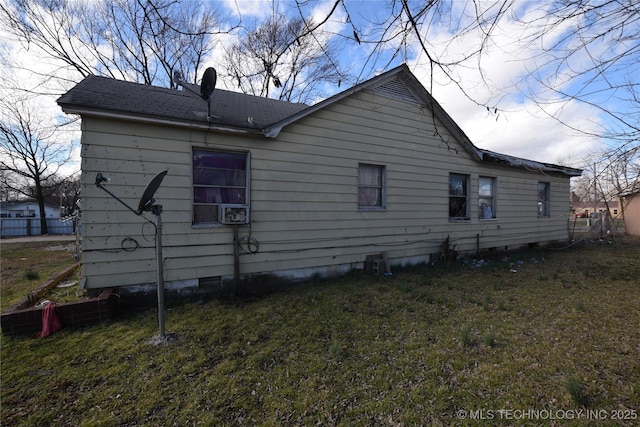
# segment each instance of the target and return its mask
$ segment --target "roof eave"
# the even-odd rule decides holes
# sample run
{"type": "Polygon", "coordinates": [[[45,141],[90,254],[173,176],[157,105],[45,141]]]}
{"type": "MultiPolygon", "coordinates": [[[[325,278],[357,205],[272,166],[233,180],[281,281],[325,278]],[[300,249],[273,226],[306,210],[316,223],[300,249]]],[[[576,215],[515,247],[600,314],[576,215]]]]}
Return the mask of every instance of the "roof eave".
{"type": "Polygon", "coordinates": [[[488,150],[480,150],[482,156],[482,160],[486,162],[514,168],[522,169],[530,171],[535,171],[551,173],[557,173],[571,177],[577,177],[582,175],[583,170],[575,168],[567,167],[529,160],[492,152],[488,150]]]}
{"type": "Polygon", "coordinates": [[[79,107],[70,104],[58,103],[65,114],[76,114],[81,116],[87,116],[112,119],[124,120],[150,124],[157,124],[199,129],[211,131],[211,130],[228,133],[243,134],[247,134],[259,136],[263,136],[263,131],[258,128],[245,128],[219,125],[207,122],[198,123],[200,122],[185,121],[131,114],[87,108],[79,107]]]}

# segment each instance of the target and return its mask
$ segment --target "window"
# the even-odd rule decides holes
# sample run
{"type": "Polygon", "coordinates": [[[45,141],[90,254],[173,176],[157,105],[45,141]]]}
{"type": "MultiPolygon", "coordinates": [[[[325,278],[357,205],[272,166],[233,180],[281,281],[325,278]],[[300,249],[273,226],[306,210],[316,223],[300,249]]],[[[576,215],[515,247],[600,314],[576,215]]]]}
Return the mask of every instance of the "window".
{"type": "Polygon", "coordinates": [[[210,224],[219,222],[219,204],[227,204],[243,205],[248,204],[249,173],[249,157],[248,153],[239,153],[194,149],[192,162],[193,174],[193,224],[210,224]]]}
{"type": "Polygon", "coordinates": [[[464,219],[469,219],[468,208],[469,207],[468,200],[468,191],[469,175],[456,174],[452,173],[449,176],[449,218],[457,220],[464,219]]]}
{"type": "Polygon", "coordinates": [[[491,219],[496,218],[495,191],[495,178],[489,177],[484,177],[480,176],[479,179],[478,219],[491,219]]]}
{"type": "Polygon", "coordinates": [[[538,217],[550,217],[550,184],[546,182],[538,182],[538,192],[537,201],[538,217]]]}
{"type": "Polygon", "coordinates": [[[364,164],[359,164],[358,169],[358,205],[360,209],[384,209],[386,204],[385,201],[385,181],[386,179],[384,166],[364,164]]]}

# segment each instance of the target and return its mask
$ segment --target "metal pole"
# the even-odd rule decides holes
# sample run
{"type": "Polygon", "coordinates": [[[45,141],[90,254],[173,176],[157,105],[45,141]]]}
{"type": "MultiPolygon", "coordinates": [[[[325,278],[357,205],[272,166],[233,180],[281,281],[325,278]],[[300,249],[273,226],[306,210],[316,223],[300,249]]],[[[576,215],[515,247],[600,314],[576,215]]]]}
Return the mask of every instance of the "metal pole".
{"type": "Polygon", "coordinates": [[[158,309],[159,335],[161,339],[165,337],[165,330],[164,313],[165,309],[164,292],[163,265],[162,242],[162,224],[161,219],[162,205],[155,205],[151,207],[153,212],[156,216],[156,247],[157,269],[157,287],[158,309]]]}
{"type": "Polygon", "coordinates": [[[239,232],[238,225],[234,223],[233,228],[233,242],[234,264],[234,283],[233,294],[235,295],[238,287],[240,271],[240,267],[239,256],[240,256],[239,249],[239,232]]]}
{"type": "Polygon", "coordinates": [[[79,262],[79,215],[81,215],[77,212],[72,222],[74,228],[75,234],[75,249],[74,258],[75,262],[79,262]]]}

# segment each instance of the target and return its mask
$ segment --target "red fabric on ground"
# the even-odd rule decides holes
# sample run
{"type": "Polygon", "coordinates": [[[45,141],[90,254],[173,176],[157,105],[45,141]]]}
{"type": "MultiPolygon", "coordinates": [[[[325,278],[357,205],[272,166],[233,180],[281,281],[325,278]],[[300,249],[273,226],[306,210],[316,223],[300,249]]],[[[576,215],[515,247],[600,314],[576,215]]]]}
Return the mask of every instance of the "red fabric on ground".
{"type": "Polygon", "coordinates": [[[61,321],[55,312],[55,303],[49,303],[43,308],[42,313],[42,331],[38,335],[39,337],[44,338],[48,337],[52,333],[53,333],[61,329],[62,325],[61,321]]]}

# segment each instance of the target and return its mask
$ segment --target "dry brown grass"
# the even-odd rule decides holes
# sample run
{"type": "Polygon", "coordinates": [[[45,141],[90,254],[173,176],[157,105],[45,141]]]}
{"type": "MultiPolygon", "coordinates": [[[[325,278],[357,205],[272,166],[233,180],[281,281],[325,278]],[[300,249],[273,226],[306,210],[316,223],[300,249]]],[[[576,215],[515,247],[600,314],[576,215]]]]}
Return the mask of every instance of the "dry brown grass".
{"type": "Polygon", "coordinates": [[[2,425],[313,425],[482,425],[490,421],[492,425],[637,425],[640,411],[640,239],[629,239],[615,242],[584,242],[566,249],[547,249],[498,255],[480,267],[470,261],[448,267],[426,266],[397,271],[389,278],[350,276],[335,281],[310,284],[252,301],[173,302],[168,305],[167,330],[179,338],[167,346],[152,345],[149,340],[158,332],[155,309],[124,315],[111,322],[74,331],[64,329],[45,340],[2,337],[2,425]],[[575,419],[539,419],[535,416],[573,414],[575,419]]]}
{"type": "MultiPolygon", "coordinates": [[[[2,240],[0,273],[2,281],[0,289],[0,310],[4,310],[9,306],[17,302],[46,281],[52,279],[55,274],[76,262],[73,257],[75,250],[75,244],[71,242],[54,242],[50,241],[42,242],[16,243],[2,240]]],[[[67,291],[60,291],[62,296],[67,291]]]]}

